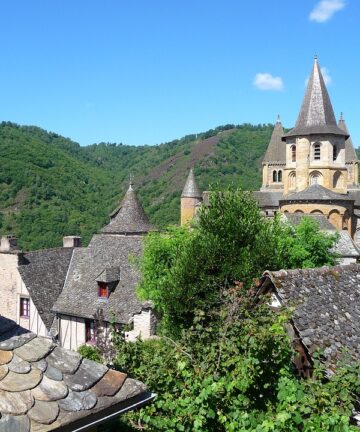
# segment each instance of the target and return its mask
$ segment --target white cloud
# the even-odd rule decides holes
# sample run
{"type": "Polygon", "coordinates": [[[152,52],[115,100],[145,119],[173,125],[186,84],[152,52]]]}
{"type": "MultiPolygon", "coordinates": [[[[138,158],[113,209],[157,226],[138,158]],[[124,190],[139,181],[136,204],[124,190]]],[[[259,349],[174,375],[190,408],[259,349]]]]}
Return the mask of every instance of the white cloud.
{"type": "MultiPolygon", "coordinates": [[[[325,84],[327,85],[331,84],[332,80],[331,75],[330,77],[329,70],[325,67],[321,67],[321,71],[325,84]]],[[[305,86],[307,86],[309,80],[309,76],[305,81],[305,86]]]]}
{"type": "Polygon", "coordinates": [[[309,19],[316,22],[321,23],[325,22],[332,18],[334,13],[344,8],[346,4],[344,0],[321,0],[316,6],[309,15],[309,19]]]}
{"type": "Polygon", "coordinates": [[[281,91],[284,87],[283,81],[281,77],[275,77],[273,76],[269,73],[257,73],[253,81],[253,85],[259,89],[262,90],[268,90],[281,91]]]}

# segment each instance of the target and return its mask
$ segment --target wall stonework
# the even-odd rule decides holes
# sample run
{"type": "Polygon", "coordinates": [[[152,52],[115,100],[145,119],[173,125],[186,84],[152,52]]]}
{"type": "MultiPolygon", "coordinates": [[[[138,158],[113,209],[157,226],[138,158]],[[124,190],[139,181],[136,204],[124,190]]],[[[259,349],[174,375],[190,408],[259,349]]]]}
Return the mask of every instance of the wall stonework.
{"type": "Polygon", "coordinates": [[[18,294],[18,289],[20,276],[17,269],[18,263],[18,255],[9,253],[0,253],[0,315],[13,320],[17,323],[18,314],[17,310],[18,294]]]}
{"type": "Polygon", "coordinates": [[[185,225],[193,219],[197,212],[199,207],[201,204],[201,200],[197,198],[187,197],[182,197],[181,200],[181,226],[185,225]]]}

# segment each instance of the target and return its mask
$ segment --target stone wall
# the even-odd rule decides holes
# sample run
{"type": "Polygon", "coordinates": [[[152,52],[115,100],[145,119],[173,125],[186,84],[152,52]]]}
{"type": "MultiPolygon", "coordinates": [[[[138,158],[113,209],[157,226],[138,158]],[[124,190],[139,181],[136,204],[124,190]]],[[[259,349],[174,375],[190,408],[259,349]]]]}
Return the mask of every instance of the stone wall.
{"type": "Polygon", "coordinates": [[[18,314],[17,310],[18,296],[18,289],[20,276],[17,269],[18,263],[18,254],[14,253],[0,253],[0,315],[13,320],[17,323],[18,314]]]}
{"type": "Polygon", "coordinates": [[[133,329],[125,334],[127,342],[133,341],[137,339],[135,338],[147,339],[154,335],[156,330],[156,326],[157,320],[155,315],[150,308],[146,310],[144,310],[139,314],[135,314],[133,318],[133,329]]]}

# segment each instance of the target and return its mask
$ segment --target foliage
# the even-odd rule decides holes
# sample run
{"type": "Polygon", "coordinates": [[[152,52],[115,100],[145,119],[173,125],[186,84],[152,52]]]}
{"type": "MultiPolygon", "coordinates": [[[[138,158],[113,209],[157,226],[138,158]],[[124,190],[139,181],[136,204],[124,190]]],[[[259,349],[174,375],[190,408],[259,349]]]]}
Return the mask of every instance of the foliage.
{"type": "Polygon", "coordinates": [[[355,391],[359,389],[359,366],[342,367],[328,380],[324,380],[323,368],[316,369],[314,380],[305,381],[297,379],[292,368],[290,346],[283,324],[289,319],[286,313],[274,314],[265,303],[254,304],[252,296],[238,284],[233,288],[223,291],[217,307],[206,312],[198,310],[191,327],[183,332],[176,342],[166,337],[156,340],[125,343],[120,334],[116,338],[118,353],[115,363],[117,367],[147,384],[151,390],[157,393],[157,400],[137,413],[128,414],[127,419],[135,428],[156,431],[278,431],[344,431],[357,430],[348,424],[355,400],[355,391]]]}
{"type": "Polygon", "coordinates": [[[81,345],[78,349],[79,354],[84,357],[90,360],[92,360],[99,363],[102,363],[102,358],[101,351],[98,347],[90,345],[84,344],[85,345],[81,345]]]}
{"type": "Polygon", "coordinates": [[[20,247],[27,250],[59,246],[64,235],[81,235],[86,245],[92,234],[100,229],[108,220],[108,215],[116,206],[126,190],[130,173],[134,175],[139,196],[152,222],[160,227],[179,222],[180,194],[190,167],[195,165],[195,173],[198,177],[200,188],[207,189],[213,178],[219,178],[222,187],[235,180],[246,189],[257,189],[260,184],[260,163],[272,130],[272,125],[225,125],[197,135],[189,135],[177,140],[155,146],[133,146],[111,143],[102,143],[82,147],[71,140],[33,126],[22,126],[9,122],[1,122],[0,127],[0,235],[12,233],[19,238],[20,247]],[[214,144],[204,151],[201,139],[214,140],[214,144]]]}
{"type": "Polygon", "coordinates": [[[162,325],[165,333],[174,335],[192,322],[195,310],[199,309],[206,310],[216,305],[220,291],[233,285],[235,281],[240,280],[246,288],[250,287],[254,278],[259,277],[265,269],[276,270],[282,268],[309,267],[332,264],[335,256],[330,250],[335,240],[335,236],[329,236],[320,232],[317,224],[308,219],[304,219],[295,229],[281,222],[280,218],[269,220],[261,216],[257,203],[251,193],[229,188],[226,192],[214,191],[210,193],[210,204],[201,208],[196,222],[191,230],[173,227],[164,233],[154,233],[146,238],[144,256],[141,265],[142,279],[139,288],[140,297],[152,300],[163,318],[162,325]]]}

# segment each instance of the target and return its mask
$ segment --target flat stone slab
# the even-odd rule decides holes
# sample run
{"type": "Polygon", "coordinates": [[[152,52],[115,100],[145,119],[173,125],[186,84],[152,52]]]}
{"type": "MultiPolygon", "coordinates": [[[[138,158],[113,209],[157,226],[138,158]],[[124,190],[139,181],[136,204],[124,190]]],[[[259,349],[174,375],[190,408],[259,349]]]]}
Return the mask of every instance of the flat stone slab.
{"type": "Polygon", "coordinates": [[[109,369],[100,381],[96,383],[94,387],[91,388],[91,391],[95,393],[97,397],[106,396],[114,396],[120,389],[124,383],[125,379],[128,378],[126,374],[116,371],[109,369]]]}
{"type": "Polygon", "coordinates": [[[65,398],[68,393],[68,389],[64,382],[57,381],[49,379],[48,377],[44,375],[40,385],[32,390],[32,393],[35,399],[43,401],[54,401],[65,398]]]}
{"type": "Polygon", "coordinates": [[[57,381],[61,381],[63,377],[63,376],[62,372],[58,369],[50,365],[49,364],[46,370],[45,375],[47,378],[57,381]]]}
{"type": "Polygon", "coordinates": [[[70,391],[67,397],[63,399],[58,402],[61,409],[68,411],[74,411],[87,410],[91,409],[95,406],[97,401],[97,397],[93,393],[89,391],[77,392],[70,391]]]}
{"type": "Polygon", "coordinates": [[[46,358],[47,363],[52,366],[58,369],[62,372],[68,374],[73,374],[78,368],[81,362],[81,357],[78,353],[71,351],[58,347],[56,347],[46,358]]]}
{"type": "Polygon", "coordinates": [[[13,358],[9,364],[8,365],[10,371],[18,373],[23,373],[21,374],[27,373],[31,370],[31,366],[30,363],[22,359],[15,354],[14,354],[13,358]]]}
{"type": "Polygon", "coordinates": [[[34,362],[44,358],[48,353],[54,349],[55,345],[51,342],[45,338],[37,337],[26,344],[14,350],[14,353],[24,360],[30,362],[34,362]]]}
{"type": "Polygon", "coordinates": [[[5,364],[6,365],[1,365],[0,368],[0,381],[8,374],[9,370],[8,366],[5,364]]]}
{"type": "Polygon", "coordinates": [[[34,399],[30,391],[16,392],[7,392],[0,389],[0,412],[3,414],[22,415],[27,413],[29,409],[34,405],[34,399]]]}
{"type": "Polygon", "coordinates": [[[24,415],[23,416],[19,416],[3,415],[0,419],[0,431],[13,432],[29,432],[30,430],[30,421],[28,417],[24,415]]]}
{"type": "Polygon", "coordinates": [[[43,359],[36,362],[33,362],[31,363],[32,367],[40,370],[44,373],[48,366],[48,365],[46,361],[43,359]]]}
{"type": "Polygon", "coordinates": [[[10,351],[4,351],[0,350],[0,365],[6,364],[10,362],[13,356],[13,353],[10,351]]]}
{"type": "Polygon", "coordinates": [[[28,413],[28,417],[32,418],[30,419],[39,423],[48,425],[54,422],[58,416],[59,412],[59,407],[57,402],[48,402],[36,400],[34,405],[28,413]]]}
{"type": "Polygon", "coordinates": [[[2,381],[0,381],[0,389],[12,392],[17,392],[32,389],[38,385],[42,378],[42,372],[37,369],[32,369],[26,376],[26,380],[23,374],[20,374],[10,371],[2,381]]]}
{"type": "Polygon", "coordinates": [[[36,337],[37,336],[33,333],[24,333],[24,334],[16,336],[14,336],[1,342],[0,343],[0,350],[9,351],[10,351],[22,346],[36,337]]]}
{"type": "Polygon", "coordinates": [[[91,387],[104,376],[108,369],[103,365],[87,359],[84,359],[81,364],[78,370],[72,375],[65,375],[64,380],[70,389],[76,391],[83,391],[88,389],[91,387]]]}
{"type": "Polygon", "coordinates": [[[123,401],[130,398],[135,396],[147,390],[146,385],[139,381],[134,379],[128,378],[127,378],[124,383],[120,390],[115,396],[117,400],[122,401],[123,401]]]}

